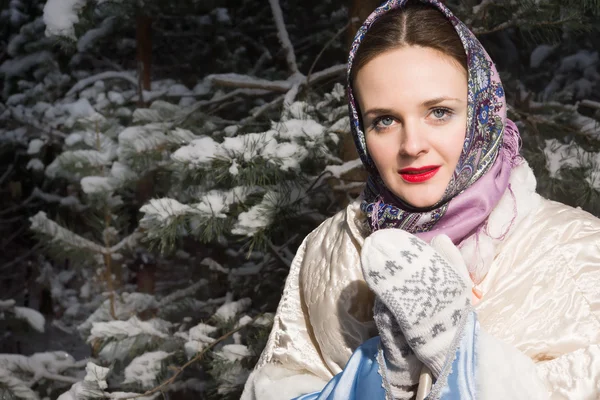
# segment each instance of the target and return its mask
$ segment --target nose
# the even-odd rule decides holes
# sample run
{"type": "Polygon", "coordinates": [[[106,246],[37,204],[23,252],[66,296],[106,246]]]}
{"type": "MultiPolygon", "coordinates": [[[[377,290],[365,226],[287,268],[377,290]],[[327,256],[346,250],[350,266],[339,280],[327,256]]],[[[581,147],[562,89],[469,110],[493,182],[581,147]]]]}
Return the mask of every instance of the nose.
{"type": "Polygon", "coordinates": [[[428,152],[430,146],[424,130],[419,126],[418,122],[410,122],[406,121],[404,124],[401,135],[400,155],[407,157],[417,157],[428,152]]]}

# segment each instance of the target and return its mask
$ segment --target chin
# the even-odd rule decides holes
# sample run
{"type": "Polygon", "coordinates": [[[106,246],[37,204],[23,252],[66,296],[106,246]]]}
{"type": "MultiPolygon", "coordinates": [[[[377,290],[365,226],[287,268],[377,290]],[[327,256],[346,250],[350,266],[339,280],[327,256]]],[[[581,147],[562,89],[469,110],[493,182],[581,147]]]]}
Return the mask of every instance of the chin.
{"type": "Polygon", "coordinates": [[[401,193],[404,191],[396,190],[392,190],[392,192],[406,203],[413,207],[418,208],[423,208],[423,209],[432,207],[440,201],[444,193],[438,194],[422,193],[418,194],[414,193],[415,188],[411,188],[411,193],[407,195],[406,193],[401,193]]]}
{"type": "Polygon", "coordinates": [[[411,206],[417,208],[430,208],[439,202],[443,196],[447,185],[441,185],[440,182],[430,182],[418,185],[413,185],[407,184],[403,181],[395,181],[387,187],[398,197],[411,206]]]}
{"type": "Polygon", "coordinates": [[[436,204],[439,200],[431,201],[433,200],[421,200],[403,199],[404,201],[413,207],[418,208],[429,208],[436,204]]]}

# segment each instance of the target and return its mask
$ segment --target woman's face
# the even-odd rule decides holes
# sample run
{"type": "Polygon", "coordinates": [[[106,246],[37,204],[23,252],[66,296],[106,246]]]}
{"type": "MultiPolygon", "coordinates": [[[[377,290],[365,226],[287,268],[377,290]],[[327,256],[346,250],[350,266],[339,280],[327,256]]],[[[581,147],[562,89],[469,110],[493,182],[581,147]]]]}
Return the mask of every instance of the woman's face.
{"type": "Polygon", "coordinates": [[[467,73],[453,58],[431,48],[408,46],[382,53],[363,66],[356,75],[354,87],[361,112],[368,151],[380,175],[388,189],[410,205],[420,208],[430,207],[440,201],[458,163],[466,133],[467,109],[467,73]]]}

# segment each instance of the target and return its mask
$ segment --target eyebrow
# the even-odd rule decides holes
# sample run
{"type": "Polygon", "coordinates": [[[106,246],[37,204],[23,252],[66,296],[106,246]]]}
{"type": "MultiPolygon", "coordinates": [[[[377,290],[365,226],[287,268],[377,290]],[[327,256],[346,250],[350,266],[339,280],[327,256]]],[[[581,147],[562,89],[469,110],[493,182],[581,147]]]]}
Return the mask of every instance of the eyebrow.
{"type": "MultiPolygon", "coordinates": [[[[421,105],[423,107],[430,107],[434,105],[438,104],[444,101],[449,101],[462,102],[462,100],[455,98],[445,96],[441,96],[428,100],[424,101],[421,105]]],[[[373,114],[373,115],[392,114],[394,110],[387,108],[373,108],[368,110],[364,113],[364,117],[373,114]]]]}
{"type": "Polygon", "coordinates": [[[445,96],[440,96],[426,101],[422,103],[422,106],[428,107],[431,106],[438,104],[444,101],[448,101],[463,102],[459,99],[445,96]]]}

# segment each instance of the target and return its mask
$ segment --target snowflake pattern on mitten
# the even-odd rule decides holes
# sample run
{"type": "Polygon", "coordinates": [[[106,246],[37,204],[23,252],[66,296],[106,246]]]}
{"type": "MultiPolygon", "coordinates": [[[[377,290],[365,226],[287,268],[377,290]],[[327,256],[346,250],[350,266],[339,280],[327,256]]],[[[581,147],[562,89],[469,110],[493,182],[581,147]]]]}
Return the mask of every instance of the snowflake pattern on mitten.
{"type": "Polygon", "coordinates": [[[410,233],[397,229],[388,229],[375,232],[366,241],[362,250],[361,259],[364,277],[370,288],[395,317],[408,343],[418,357],[436,374],[440,372],[451,346],[464,310],[470,308],[470,291],[463,279],[446,260],[430,246],[410,233]]]}

